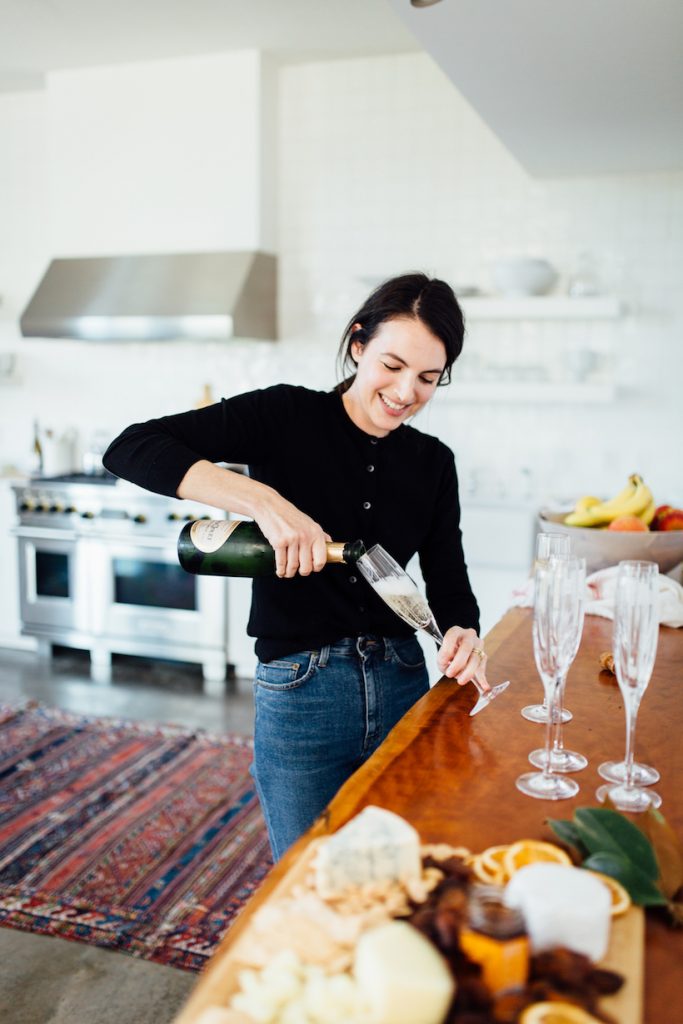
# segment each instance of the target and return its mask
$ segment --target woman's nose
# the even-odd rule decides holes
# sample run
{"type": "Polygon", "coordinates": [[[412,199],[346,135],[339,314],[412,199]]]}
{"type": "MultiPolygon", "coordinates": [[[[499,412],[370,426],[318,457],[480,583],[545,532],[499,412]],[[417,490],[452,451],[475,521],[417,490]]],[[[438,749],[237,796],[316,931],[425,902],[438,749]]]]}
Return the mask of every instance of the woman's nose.
{"type": "Polygon", "coordinates": [[[397,397],[402,404],[409,404],[414,400],[415,392],[415,386],[413,381],[407,378],[403,378],[397,382],[396,389],[397,397]]]}

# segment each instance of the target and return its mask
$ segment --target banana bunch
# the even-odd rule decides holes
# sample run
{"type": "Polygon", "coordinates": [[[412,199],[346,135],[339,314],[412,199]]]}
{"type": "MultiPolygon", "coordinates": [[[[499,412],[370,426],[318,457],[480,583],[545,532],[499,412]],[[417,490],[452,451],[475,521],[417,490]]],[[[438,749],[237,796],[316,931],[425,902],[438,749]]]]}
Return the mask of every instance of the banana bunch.
{"type": "Polygon", "coordinates": [[[639,474],[632,474],[626,487],[607,502],[592,496],[586,496],[579,499],[573,511],[566,516],[563,522],[567,525],[581,527],[597,527],[606,526],[615,519],[625,516],[636,516],[647,526],[654,517],[656,506],[652,493],[639,474]]]}

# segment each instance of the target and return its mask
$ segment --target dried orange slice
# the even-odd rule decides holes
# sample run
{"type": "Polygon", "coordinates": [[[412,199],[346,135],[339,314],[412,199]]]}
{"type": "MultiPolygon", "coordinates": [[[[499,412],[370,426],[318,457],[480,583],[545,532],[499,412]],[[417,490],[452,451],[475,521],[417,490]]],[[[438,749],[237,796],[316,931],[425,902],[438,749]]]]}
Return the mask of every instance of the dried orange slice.
{"type": "Polygon", "coordinates": [[[610,892],[612,900],[611,913],[611,917],[620,916],[628,910],[632,903],[630,895],[620,882],[610,876],[601,873],[586,869],[597,878],[606,885],[610,892]]]}
{"type": "Polygon", "coordinates": [[[492,885],[503,885],[507,879],[504,870],[501,865],[488,866],[483,859],[483,853],[473,856],[470,866],[475,876],[480,881],[492,885]]]}
{"type": "Polygon", "coordinates": [[[530,839],[525,839],[512,844],[503,857],[504,870],[510,877],[519,869],[530,864],[541,862],[549,862],[563,864],[571,866],[571,859],[565,851],[553,844],[547,842],[530,839]]]}

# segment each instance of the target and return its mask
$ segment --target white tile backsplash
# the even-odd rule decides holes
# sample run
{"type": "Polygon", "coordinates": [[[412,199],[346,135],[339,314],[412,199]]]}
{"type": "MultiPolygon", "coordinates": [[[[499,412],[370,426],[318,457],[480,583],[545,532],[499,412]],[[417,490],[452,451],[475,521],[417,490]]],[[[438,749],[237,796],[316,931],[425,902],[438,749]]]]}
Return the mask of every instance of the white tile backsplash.
{"type": "MultiPolygon", "coordinates": [[[[560,383],[576,379],[577,351],[598,353],[585,379],[614,381],[619,390],[615,402],[578,404],[494,401],[460,402],[442,393],[420,419],[424,428],[443,437],[455,449],[462,481],[485,480],[489,489],[516,499],[531,490],[539,497],[618,490],[628,472],[641,471],[661,501],[683,502],[681,463],[683,352],[683,174],[532,180],[427,56],[404,55],[295,65],[280,68],[277,92],[277,249],[280,260],[280,342],[252,342],[94,345],[73,342],[3,341],[19,353],[14,377],[0,384],[0,465],[26,463],[34,417],[58,428],[74,426],[84,435],[98,425],[114,433],[127,422],[192,406],[206,381],[225,396],[282,380],[329,388],[334,382],[336,349],[341,331],[366,294],[370,279],[419,268],[459,284],[489,288],[493,261],[520,253],[547,257],[561,273],[559,289],[565,289],[582,252],[590,254],[601,289],[624,300],[630,313],[619,321],[469,322],[464,361],[454,371],[463,384],[496,373],[515,391],[517,377],[560,383]]],[[[0,133],[12,158],[0,176],[0,294],[5,294],[7,315],[17,315],[49,259],[40,227],[45,222],[50,162],[46,154],[45,96],[34,93],[0,97],[0,133]]],[[[158,238],[168,240],[174,217],[167,212],[158,238]]],[[[235,185],[226,173],[225,189],[235,185]]]]}

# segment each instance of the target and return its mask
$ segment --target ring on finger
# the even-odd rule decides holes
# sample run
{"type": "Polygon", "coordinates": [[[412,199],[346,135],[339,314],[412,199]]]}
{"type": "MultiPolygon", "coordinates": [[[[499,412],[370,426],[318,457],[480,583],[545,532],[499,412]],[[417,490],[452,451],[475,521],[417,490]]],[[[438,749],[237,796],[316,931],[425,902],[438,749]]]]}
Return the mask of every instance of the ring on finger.
{"type": "Polygon", "coordinates": [[[480,663],[483,661],[486,655],[483,649],[477,647],[473,647],[472,652],[477,655],[480,663]]]}

